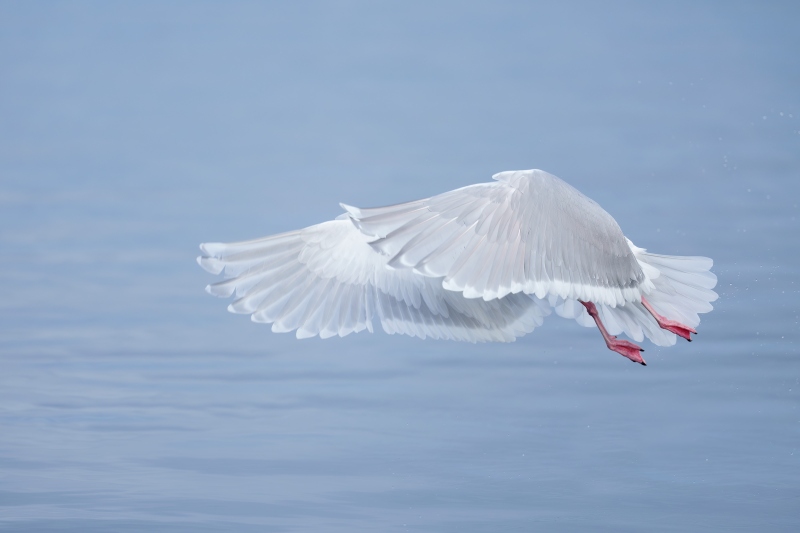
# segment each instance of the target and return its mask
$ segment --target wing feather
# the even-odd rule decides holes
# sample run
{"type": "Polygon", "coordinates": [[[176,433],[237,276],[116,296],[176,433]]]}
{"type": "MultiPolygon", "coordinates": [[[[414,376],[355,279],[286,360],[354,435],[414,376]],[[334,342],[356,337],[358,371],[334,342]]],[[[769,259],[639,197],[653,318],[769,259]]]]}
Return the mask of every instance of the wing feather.
{"type": "MultiPolygon", "coordinates": [[[[446,291],[442,285],[442,279],[421,275],[408,268],[395,269],[388,264],[390,258],[369,246],[372,238],[359,231],[348,217],[288,233],[257,240],[231,244],[213,243],[200,245],[205,255],[197,259],[200,265],[212,272],[223,273],[224,280],[206,287],[211,294],[226,297],[236,294],[237,298],[229,307],[231,312],[251,314],[252,321],[271,324],[274,332],[296,331],[297,338],[343,336],[366,329],[372,331],[372,319],[378,319],[386,333],[401,333],[416,336],[480,342],[494,340],[510,341],[538,327],[549,310],[525,294],[511,294],[504,298],[490,301],[465,299],[461,293],[446,291]]],[[[423,221],[439,217],[419,212],[420,208],[412,206],[404,210],[423,221]]],[[[378,210],[385,223],[397,213],[378,210]]],[[[486,239],[470,234],[468,239],[486,239]]],[[[453,224],[453,232],[462,230],[453,224]]],[[[413,238],[419,234],[407,231],[413,238]]]]}
{"type": "Polygon", "coordinates": [[[614,219],[598,205],[558,178],[540,170],[502,172],[494,176],[496,182],[469,186],[426,199],[384,208],[364,209],[346,207],[358,228],[366,235],[374,237],[371,246],[390,257],[390,264],[398,268],[404,266],[430,277],[443,277],[445,289],[462,292],[468,298],[499,299],[510,293],[524,292],[543,298],[551,293],[565,298],[582,299],[612,306],[638,300],[652,289],[614,219]],[[495,268],[496,262],[511,262],[511,266],[495,268]]]}

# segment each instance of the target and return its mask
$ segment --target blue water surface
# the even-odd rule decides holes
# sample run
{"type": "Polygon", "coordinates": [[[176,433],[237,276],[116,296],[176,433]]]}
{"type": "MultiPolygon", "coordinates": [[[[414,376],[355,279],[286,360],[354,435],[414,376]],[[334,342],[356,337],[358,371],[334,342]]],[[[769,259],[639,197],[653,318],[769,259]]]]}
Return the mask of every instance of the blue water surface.
{"type": "Polygon", "coordinates": [[[0,2],[0,335],[0,529],[12,531],[506,532],[517,531],[797,531],[800,527],[800,313],[797,302],[800,279],[800,64],[797,2],[602,2],[311,2],[0,2]],[[194,264],[199,242],[244,240],[317,223],[339,215],[338,201],[366,207],[412,200],[484,180],[500,170],[542,168],[567,180],[612,213],[633,242],[654,252],[713,257],[720,298],[700,326],[696,341],[662,349],[646,343],[646,369],[606,350],[597,331],[551,316],[536,332],[511,344],[461,344],[364,333],[343,338],[299,340],[224,311],[226,303],[202,292],[213,278],[194,264]]]}

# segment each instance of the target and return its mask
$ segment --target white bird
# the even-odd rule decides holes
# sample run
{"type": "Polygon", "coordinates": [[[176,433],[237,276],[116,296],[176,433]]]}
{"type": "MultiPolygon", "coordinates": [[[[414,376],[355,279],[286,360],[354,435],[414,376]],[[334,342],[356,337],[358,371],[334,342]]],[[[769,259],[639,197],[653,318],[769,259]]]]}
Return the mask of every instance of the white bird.
{"type": "Polygon", "coordinates": [[[297,338],[343,336],[366,329],[372,332],[376,320],[387,333],[475,342],[495,341],[509,342],[534,330],[552,310],[585,326],[597,325],[609,349],[644,365],[639,345],[615,337],[621,333],[640,343],[646,335],[656,346],[674,345],[677,334],[689,341],[700,321],[698,314],[711,311],[716,281],[710,258],[650,254],[627,239],[614,219],[596,203],[555,176],[540,170],[506,171],[493,175],[495,182],[472,185],[421,200],[385,207],[362,209],[340,204],[346,212],[336,219],[299,230],[244,242],[202,244],[198,263],[209,272],[224,275],[224,280],[205,287],[211,295],[237,298],[227,309],[234,313],[250,314],[253,322],[272,323],[272,332],[296,331],[297,338]]]}

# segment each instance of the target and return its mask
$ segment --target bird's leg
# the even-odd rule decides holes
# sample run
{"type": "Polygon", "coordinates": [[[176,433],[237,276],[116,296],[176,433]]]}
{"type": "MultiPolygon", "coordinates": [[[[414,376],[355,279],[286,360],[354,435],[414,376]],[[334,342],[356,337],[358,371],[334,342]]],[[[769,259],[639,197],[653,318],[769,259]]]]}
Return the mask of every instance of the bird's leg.
{"type": "Polygon", "coordinates": [[[617,337],[609,334],[606,329],[601,320],[595,305],[591,302],[585,302],[578,300],[586,309],[595,322],[603,337],[609,349],[620,354],[634,362],[639,363],[646,366],[646,362],[640,355],[644,350],[637,345],[628,341],[616,339],[617,337]]]}
{"type": "Polygon", "coordinates": [[[692,341],[690,334],[693,333],[697,333],[695,329],[672,320],[667,319],[663,316],[657,313],[648,301],[642,296],[642,304],[647,310],[656,320],[660,328],[664,329],[676,334],[690,342],[692,341]]]}

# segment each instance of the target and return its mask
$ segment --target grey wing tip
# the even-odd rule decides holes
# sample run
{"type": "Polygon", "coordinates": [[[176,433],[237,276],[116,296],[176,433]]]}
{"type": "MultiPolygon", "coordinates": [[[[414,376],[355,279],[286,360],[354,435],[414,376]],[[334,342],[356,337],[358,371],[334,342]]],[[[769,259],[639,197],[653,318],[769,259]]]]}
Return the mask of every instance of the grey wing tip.
{"type": "Polygon", "coordinates": [[[507,182],[524,177],[530,178],[536,175],[541,175],[552,176],[551,174],[540,169],[529,169],[527,170],[512,170],[499,172],[493,175],[492,178],[497,181],[502,181],[507,182]]]}
{"type": "Polygon", "coordinates": [[[219,256],[225,249],[228,245],[224,243],[216,242],[212,242],[208,243],[201,243],[199,246],[200,250],[207,256],[219,256]]]}
{"type": "Polygon", "coordinates": [[[196,259],[198,265],[208,272],[215,275],[221,273],[224,267],[224,263],[218,259],[212,257],[204,256],[198,256],[196,259]]]}
{"type": "Polygon", "coordinates": [[[358,220],[362,215],[361,209],[342,203],[338,204],[352,217],[358,220]]]}

